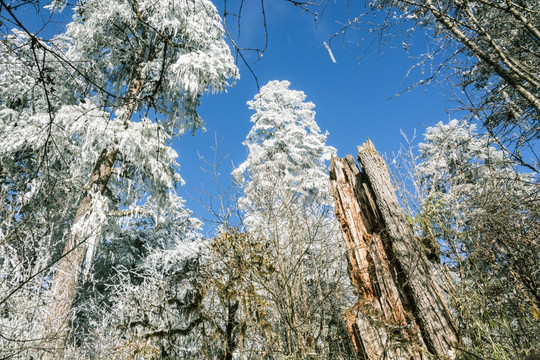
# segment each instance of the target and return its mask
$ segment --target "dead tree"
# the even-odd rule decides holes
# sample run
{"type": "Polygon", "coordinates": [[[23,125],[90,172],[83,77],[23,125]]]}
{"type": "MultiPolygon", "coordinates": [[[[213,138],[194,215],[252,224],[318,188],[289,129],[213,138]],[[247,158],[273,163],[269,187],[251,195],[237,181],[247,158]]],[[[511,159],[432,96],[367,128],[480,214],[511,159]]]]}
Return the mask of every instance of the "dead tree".
{"type": "Polygon", "coordinates": [[[459,340],[458,330],[441,295],[441,291],[434,278],[433,272],[402,211],[390,179],[389,172],[385,162],[376,151],[370,140],[358,147],[358,157],[362,170],[361,172],[350,154],[343,159],[333,158],[330,170],[330,187],[336,203],[336,214],[339,220],[348,253],[351,281],[358,291],[359,301],[346,312],[347,326],[357,352],[362,359],[427,359],[433,357],[441,359],[454,358],[459,340]]]}

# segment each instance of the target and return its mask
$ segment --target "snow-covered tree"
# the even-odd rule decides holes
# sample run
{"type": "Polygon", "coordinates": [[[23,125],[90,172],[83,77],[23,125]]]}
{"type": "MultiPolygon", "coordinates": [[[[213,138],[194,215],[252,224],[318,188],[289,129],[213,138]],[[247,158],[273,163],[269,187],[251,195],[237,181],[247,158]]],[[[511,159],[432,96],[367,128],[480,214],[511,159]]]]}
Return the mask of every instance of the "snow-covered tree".
{"type": "Polygon", "coordinates": [[[254,124],[244,143],[248,149],[248,158],[232,174],[240,180],[245,194],[240,201],[242,206],[246,209],[246,222],[248,227],[256,227],[257,223],[264,222],[265,214],[269,201],[282,202],[290,201],[297,197],[299,200],[316,198],[319,205],[331,205],[331,198],[328,191],[327,163],[336,150],[325,144],[327,134],[322,134],[315,120],[314,103],[304,102],[306,95],[302,92],[289,89],[290,83],[286,81],[271,81],[247,104],[256,112],[250,119],[254,124]],[[279,196],[271,197],[271,190],[280,191],[279,196]],[[262,208],[263,212],[259,214],[257,208],[262,208]],[[262,191],[266,197],[260,197],[262,191]],[[288,198],[281,198],[285,194],[288,198]]]}
{"type": "Polygon", "coordinates": [[[264,349],[272,352],[303,357],[316,355],[322,357],[347,353],[347,338],[344,332],[342,315],[347,301],[349,283],[347,278],[339,228],[334,215],[328,188],[327,162],[335,150],[325,144],[327,134],[322,134],[315,121],[314,104],[305,101],[305,94],[300,91],[290,90],[288,81],[271,81],[247,104],[256,112],[251,118],[253,126],[244,143],[248,148],[248,158],[233,173],[243,190],[243,194],[239,201],[241,210],[245,213],[244,225],[247,233],[255,237],[264,250],[267,269],[271,268],[273,272],[263,281],[254,283],[256,291],[267,305],[267,317],[275,336],[266,335],[264,343],[256,343],[262,339],[251,340],[253,354],[264,349]]]}
{"type": "MultiPolygon", "coordinates": [[[[13,355],[25,346],[35,349],[40,347],[58,357],[67,339],[72,306],[79,292],[78,285],[94,276],[96,255],[114,254],[116,259],[126,255],[101,249],[132,248],[133,242],[140,242],[137,264],[156,245],[138,234],[140,226],[112,226],[116,223],[136,222],[147,218],[155,232],[181,202],[174,194],[176,182],[182,181],[177,172],[176,153],[170,146],[171,137],[203,126],[196,111],[201,94],[212,91],[222,91],[227,85],[227,80],[237,76],[237,69],[226,45],[220,19],[213,4],[206,0],[177,0],[164,2],[88,0],[74,6],[74,15],[65,32],[46,42],[25,30],[15,30],[1,42],[0,101],[0,161],[2,207],[0,279],[3,290],[0,299],[4,353],[13,345],[13,355]],[[14,312],[12,306],[23,298],[32,300],[14,312]]],[[[164,249],[175,248],[180,238],[191,238],[186,234],[167,235],[174,239],[164,249]]],[[[63,3],[54,1],[50,8],[57,10],[63,3]]]]}
{"type": "Polygon", "coordinates": [[[458,321],[470,350],[480,357],[492,356],[503,359],[513,358],[516,353],[536,348],[538,342],[540,309],[540,271],[539,242],[540,228],[538,224],[540,205],[538,180],[534,175],[518,171],[520,167],[505,153],[490,145],[490,137],[477,135],[475,126],[462,121],[453,120],[446,124],[440,123],[427,129],[424,143],[420,144],[421,161],[418,167],[428,193],[423,201],[421,213],[423,238],[430,237],[440,243],[441,259],[449,269],[452,298],[458,321]]]}

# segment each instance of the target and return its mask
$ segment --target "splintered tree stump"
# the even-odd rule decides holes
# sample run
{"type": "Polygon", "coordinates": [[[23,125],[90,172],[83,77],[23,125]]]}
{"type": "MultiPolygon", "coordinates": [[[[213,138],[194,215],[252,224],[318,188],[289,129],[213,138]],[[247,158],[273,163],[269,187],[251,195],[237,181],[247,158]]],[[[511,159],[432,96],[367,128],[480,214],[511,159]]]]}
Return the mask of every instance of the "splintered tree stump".
{"type": "Polygon", "coordinates": [[[351,282],[358,292],[359,301],[346,312],[347,326],[357,352],[362,359],[428,359],[434,357],[441,359],[454,359],[459,341],[458,331],[442,296],[429,263],[418,244],[401,208],[391,182],[387,166],[375,149],[370,140],[358,148],[358,159],[363,171],[359,170],[351,154],[342,159],[332,158],[330,170],[330,187],[336,203],[335,210],[340,223],[348,255],[351,282]]]}

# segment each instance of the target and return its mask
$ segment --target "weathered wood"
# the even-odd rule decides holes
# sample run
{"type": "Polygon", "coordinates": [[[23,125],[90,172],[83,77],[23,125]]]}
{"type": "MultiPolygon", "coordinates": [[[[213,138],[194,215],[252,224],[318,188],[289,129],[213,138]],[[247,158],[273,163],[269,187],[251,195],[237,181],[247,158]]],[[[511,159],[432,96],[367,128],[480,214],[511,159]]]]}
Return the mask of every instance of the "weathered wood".
{"type": "Polygon", "coordinates": [[[432,354],[443,356],[452,356],[459,339],[458,330],[441,295],[441,290],[434,278],[434,274],[429,263],[404,215],[391,182],[389,172],[385,162],[376,151],[372,142],[368,141],[358,148],[358,159],[371,187],[377,208],[381,214],[388,240],[388,254],[397,275],[399,283],[407,300],[411,305],[414,317],[420,327],[424,341],[432,354]]]}
{"type": "Polygon", "coordinates": [[[367,360],[376,359],[423,359],[421,349],[424,345],[417,327],[409,323],[406,310],[401,300],[398,287],[393,278],[381,235],[382,231],[382,220],[376,210],[375,204],[364,175],[358,169],[352,156],[348,155],[345,159],[333,158],[331,166],[331,189],[336,201],[336,212],[343,233],[349,260],[351,280],[358,292],[359,300],[346,314],[347,325],[355,347],[360,357],[367,360]]]}
{"type": "Polygon", "coordinates": [[[336,214],[339,220],[348,253],[351,279],[359,294],[359,300],[346,314],[348,327],[358,354],[364,359],[426,359],[430,354],[445,358],[453,358],[458,339],[457,330],[441,296],[429,264],[417,243],[397,200],[386,165],[369,140],[358,150],[363,172],[359,170],[352,156],[348,155],[345,159],[333,158],[330,171],[331,181],[331,190],[336,202],[336,214]]]}

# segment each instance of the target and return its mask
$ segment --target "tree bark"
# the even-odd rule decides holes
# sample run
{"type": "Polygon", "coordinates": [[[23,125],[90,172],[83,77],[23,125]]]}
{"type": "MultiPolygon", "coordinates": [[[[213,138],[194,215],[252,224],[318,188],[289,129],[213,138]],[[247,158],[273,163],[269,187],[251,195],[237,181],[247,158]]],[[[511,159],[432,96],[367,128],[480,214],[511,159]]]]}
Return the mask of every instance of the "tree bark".
{"type": "MultiPolygon", "coordinates": [[[[49,304],[45,312],[44,329],[46,342],[52,342],[53,354],[61,353],[67,339],[73,301],[75,297],[81,269],[88,246],[84,232],[74,230],[79,226],[81,226],[92,211],[92,200],[90,191],[96,191],[103,192],[110,178],[118,150],[103,149],[97,161],[88,184],[88,190],[81,200],[71,227],[62,256],[58,263],[51,285],[51,296],[48,300],[49,304]]],[[[100,225],[98,227],[89,231],[100,231],[100,225]]]]}
{"type": "MultiPolygon", "coordinates": [[[[119,150],[116,146],[116,139],[112,139],[111,144],[100,153],[86,187],[86,192],[80,202],[71,226],[62,255],[56,268],[51,284],[50,296],[44,313],[43,330],[44,346],[53,359],[61,358],[68,338],[71,315],[71,311],[75,297],[81,271],[89,245],[87,242],[90,232],[101,233],[101,224],[90,230],[85,222],[92,213],[92,192],[103,194],[112,173],[119,150]]],[[[141,90],[143,83],[141,76],[141,71],[146,50],[142,45],[137,54],[137,60],[130,77],[130,82],[126,95],[126,101],[119,109],[119,121],[124,124],[124,128],[128,130],[130,119],[137,106],[137,98],[141,90]]],[[[150,60],[154,54],[146,54],[150,60]]]]}
{"type": "Polygon", "coordinates": [[[414,236],[399,205],[386,165],[375,149],[370,140],[358,149],[358,156],[363,172],[359,170],[351,154],[343,159],[333,158],[330,170],[330,188],[336,202],[336,214],[339,220],[348,253],[351,280],[358,292],[359,301],[346,312],[347,326],[357,352],[362,359],[427,359],[432,355],[441,358],[454,358],[459,336],[455,325],[442,297],[430,266],[414,236]]]}

